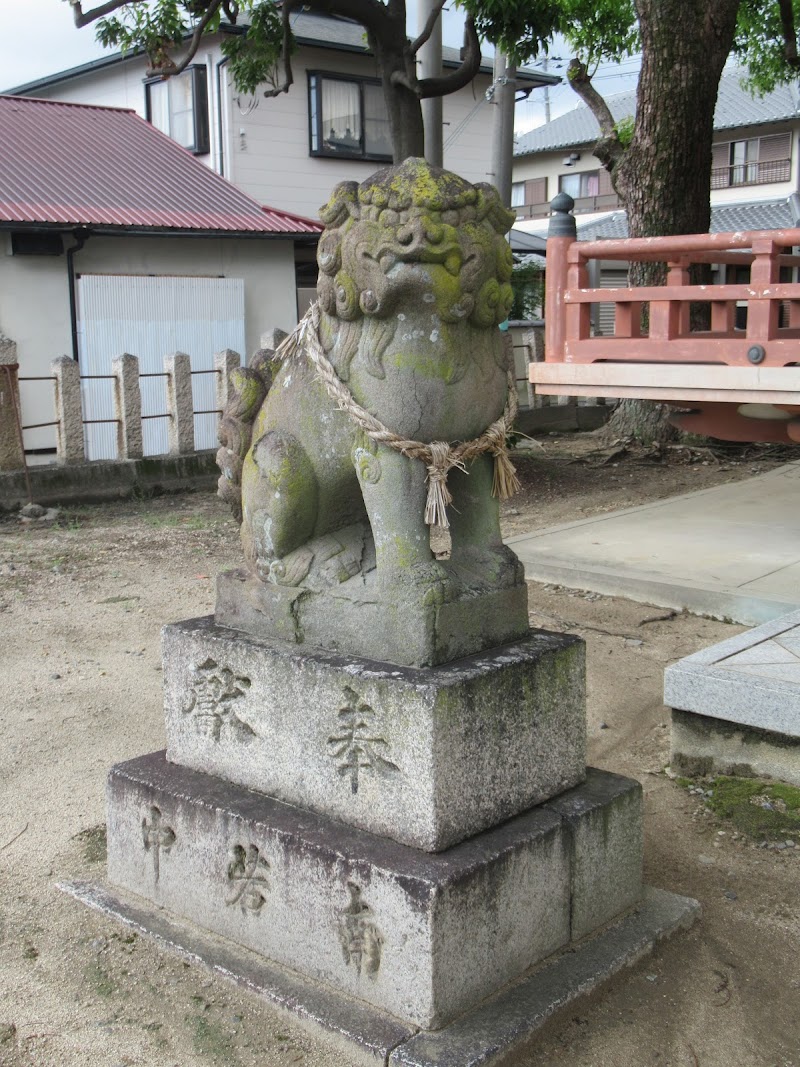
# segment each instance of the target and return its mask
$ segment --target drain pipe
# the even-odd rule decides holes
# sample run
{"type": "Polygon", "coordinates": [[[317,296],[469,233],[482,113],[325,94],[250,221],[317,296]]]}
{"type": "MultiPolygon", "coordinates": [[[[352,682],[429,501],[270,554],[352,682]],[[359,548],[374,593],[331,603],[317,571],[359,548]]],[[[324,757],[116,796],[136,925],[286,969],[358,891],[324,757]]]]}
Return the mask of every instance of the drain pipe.
{"type": "Polygon", "coordinates": [[[68,288],[72,349],[72,359],[78,363],[79,354],[78,341],[76,283],[74,264],[74,255],[82,249],[91,235],[88,229],[77,229],[71,233],[76,243],[67,249],[66,255],[67,259],[68,288]]]}

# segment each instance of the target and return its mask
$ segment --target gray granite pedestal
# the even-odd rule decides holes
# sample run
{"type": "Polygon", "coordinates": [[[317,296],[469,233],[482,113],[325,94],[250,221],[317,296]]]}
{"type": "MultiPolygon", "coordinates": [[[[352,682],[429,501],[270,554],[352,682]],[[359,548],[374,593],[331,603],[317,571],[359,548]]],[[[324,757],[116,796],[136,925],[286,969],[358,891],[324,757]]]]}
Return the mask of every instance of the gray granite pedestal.
{"type": "Polygon", "coordinates": [[[524,638],[451,663],[425,668],[400,667],[238,632],[209,618],[170,625],[163,631],[167,750],[114,766],[108,781],[108,888],[66,886],[77,896],[226,973],[350,1042],[350,1054],[383,1064],[489,1064],[523,1042],[555,1010],[651,948],[658,938],[694,918],[695,902],[644,892],[642,884],[642,790],[637,782],[585,767],[584,643],[568,635],[530,631],[524,638]]]}

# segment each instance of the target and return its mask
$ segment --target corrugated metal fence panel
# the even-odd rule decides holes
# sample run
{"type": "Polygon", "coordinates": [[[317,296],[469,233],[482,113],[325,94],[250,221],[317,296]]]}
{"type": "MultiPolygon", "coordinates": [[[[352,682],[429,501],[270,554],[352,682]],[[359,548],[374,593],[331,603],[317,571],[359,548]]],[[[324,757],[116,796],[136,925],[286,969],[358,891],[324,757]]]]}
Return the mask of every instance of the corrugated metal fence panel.
{"type": "MultiPolygon", "coordinates": [[[[244,288],[243,279],[166,276],[82,275],[79,281],[80,349],[81,374],[86,375],[110,374],[113,357],[126,351],[138,356],[140,374],[162,374],[164,355],[179,351],[190,354],[192,371],[213,370],[213,353],[229,347],[245,357],[244,288]]],[[[112,382],[103,380],[83,381],[84,419],[113,418],[112,382]]],[[[111,424],[85,426],[88,459],[116,459],[116,426],[111,424]]],[[[155,377],[141,379],[142,415],[159,415],[166,412],[165,378],[155,377]]],[[[167,419],[156,418],[143,420],[144,455],[156,455],[168,452],[167,419]]],[[[195,411],[213,411],[216,407],[215,374],[193,375],[193,398],[195,411]]],[[[195,446],[199,449],[216,447],[217,415],[195,415],[195,446]]]]}
{"type": "MultiPolygon", "coordinates": [[[[613,336],[615,329],[615,305],[611,303],[598,303],[597,308],[597,333],[608,336],[613,336]]],[[[599,288],[623,288],[627,286],[627,270],[623,270],[611,268],[603,268],[600,273],[599,288]]]]}

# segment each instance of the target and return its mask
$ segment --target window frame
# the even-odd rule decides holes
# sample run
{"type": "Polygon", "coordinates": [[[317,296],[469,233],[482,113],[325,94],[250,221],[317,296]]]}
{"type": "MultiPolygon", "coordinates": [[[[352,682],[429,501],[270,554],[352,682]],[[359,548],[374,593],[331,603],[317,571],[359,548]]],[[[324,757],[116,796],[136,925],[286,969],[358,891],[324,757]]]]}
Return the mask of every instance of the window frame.
{"type": "Polygon", "coordinates": [[[380,79],[344,74],[316,69],[307,71],[308,87],[308,141],[309,155],[318,158],[380,162],[393,162],[393,155],[365,151],[365,127],[364,86],[381,87],[380,79]],[[359,134],[359,149],[338,151],[324,148],[322,105],[322,83],[324,79],[348,83],[358,88],[361,123],[359,134]],[[313,146],[316,139],[317,147],[313,146]]]}
{"type": "MultiPolygon", "coordinates": [[[[152,118],[151,87],[156,84],[165,86],[168,93],[170,84],[173,80],[189,76],[191,80],[192,100],[192,119],[193,145],[180,145],[194,155],[208,155],[210,150],[209,113],[207,70],[205,64],[191,64],[183,72],[168,79],[154,78],[146,79],[144,83],[145,93],[145,117],[150,124],[155,126],[152,118]]],[[[170,131],[161,131],[177,144],[181,144],[170,131]]]]}
{"type": "Polygon", "coordinates": [[[559,174],[559,192],[565,192],[563,185],[565,179],[577,179],[581,187],[585,180],[587,184],[591,177],[597,177],[598,191],[594,193],[579,191],[577,195],[570,193],[574,200],[581,200],[599,197],[601,195],[600,190],[600,178],[601,168],[597,168],[592,170],[571,170],[566,173],[563,172],[559,174]]]}

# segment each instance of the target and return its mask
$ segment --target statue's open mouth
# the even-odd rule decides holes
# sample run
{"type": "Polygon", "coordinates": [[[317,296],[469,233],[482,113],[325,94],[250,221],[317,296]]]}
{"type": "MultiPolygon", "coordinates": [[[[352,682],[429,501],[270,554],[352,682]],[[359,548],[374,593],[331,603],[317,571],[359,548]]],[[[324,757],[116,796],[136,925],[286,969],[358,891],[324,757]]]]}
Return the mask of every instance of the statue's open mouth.
{"type": "Polygon", "coordinates": [[[457,277],[461,269],[463,261],[463,254],[458,244],[454,242],[434,245],[423,239],[409,244],[400,244],[396,242],[388,242],[378,248],[376,258],[383,273],[387,274],[398,262],[407,263],[428,263],[442,265],[452,276],[457,277]]]}

